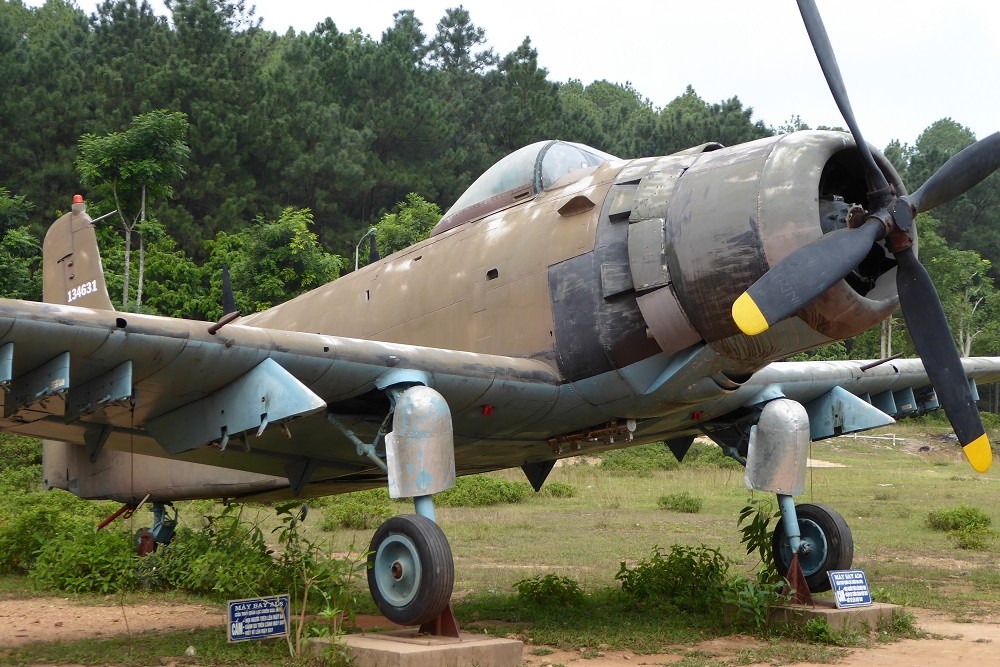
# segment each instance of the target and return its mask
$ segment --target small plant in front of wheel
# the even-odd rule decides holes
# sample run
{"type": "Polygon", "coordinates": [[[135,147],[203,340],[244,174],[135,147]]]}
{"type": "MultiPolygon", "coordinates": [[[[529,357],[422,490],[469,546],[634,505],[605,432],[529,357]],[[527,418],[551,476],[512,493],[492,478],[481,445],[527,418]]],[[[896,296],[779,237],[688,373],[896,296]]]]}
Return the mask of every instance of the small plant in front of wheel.
{"type": "Polygon", "coordinates": [[[543,575],[537,575],[517,582],[512,586],[517,590],[517,599],[523,603],[546,607],[577,606],[585,600],[585,594],[576,581],[571,578],[550,573],[543,575]]]}
{"type": "Polygon", "coordinates": [[[276,563],[289,583],[289,592],[293,602],[292,616],[287,637],[289,652],[292,658],[300,657],[307,637],[324,637],[333,640],[330,649],[340,662],[346,662],[346,654],[338,639],[343,635],[343,621],[354,619],[355,598],[352,583],[365,570],[367,555],[333,558],[316,542],[307,538],[301,530],[301,523],[306,518],[307,506],[297,502],[289,502],[275,507],[282,523],[274,529],[281,549],[276,563]],[[307,614],[312,602],[319,607],[318,617],[322,622],[307,622],[307,614]]]}
{"type": "Polygon", "coordinates": [[[789,596],[786,592],[788,581],[778,572],[772,547],[771,521],[780,517],[769,500],[751,498],[741,511],[738,522],[741,532],[741,541],[748,555],[756,553],[760,560],[755,574],[751,577],[737,576],[728,582],[725,593],[725,601],[733,607],[738,618],[743,619],[759,631],[766,624],[770,608],[788,601],[789,596]]]}

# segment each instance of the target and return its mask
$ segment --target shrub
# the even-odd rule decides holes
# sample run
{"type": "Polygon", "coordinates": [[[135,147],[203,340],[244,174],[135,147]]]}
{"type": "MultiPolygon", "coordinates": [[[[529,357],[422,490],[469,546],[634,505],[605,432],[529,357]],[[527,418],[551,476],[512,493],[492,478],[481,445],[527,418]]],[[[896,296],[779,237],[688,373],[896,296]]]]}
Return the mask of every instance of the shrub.
{"type": "Polygon", "coordinates": [[[723,556],[719,550],[702,545],[695,547],[674,544],[665,556],[660,547],[655,547],[651,556],[641,561],[630,570],[623,561],[615,578],[621,582],[621,592],[629,599],[636,602],[649,603],[669,602],[681,609],[696,612],[707,612],[717,608],[726,587],[730,561],[723,556]]]}
{"type": "Polygon", "coordinates": [[[649,475],[658,470],[675,470],[679,465],[674,455],[663,442],[639,446],[605,452],[602,456],[601,468],[615,473],[649,475]]]}
{"type": "Polygon", "coordinates": [[[657,501],[658,508],[685,513],[697,513],[703,508],[703,499],[694,496],[687,492],[681,492],[662,496],[657,501]]]}
{"type": "MultiPolygon", "coordinates": [[[[48,541],[63,539],[79,526],[88,525],[93,531],[99,518],[112,504],[83,501],[64,491],[25,493],[14,489],[20,487],[20,481],[3,490],[3,497],[0,501],[0,574],[28,572],[35,563],[36,553],[48,541]]],[[[2,475],[7,482],[22,474],[14,471],[8,471],[2,475]]]]}
{"type": "Polygon", "coordinates": [[[695,441],[686,454],[683,461],[683,465],[698,468],[709,468],[738,469],[742,468],[741,464],[724,453],[721,447],[713,444],[706,444],[695,441]]]}
{"type": "Polygon", "coordinates": [[[552,573],[544,575],[539,575],[516,582],[513,586],[517,591],[518,600],[523,603],[554,607],[577,605],[584,600],[585,595],[575,580],[552,573]]]}
{"type": "Polygon", "coordinates": [[[578,492],[577,488],[570,484],[559,482],[549,482],[540,490],[539,494],[545,496],[556,498],[572,498],[577,496],[578,492]]]}
{"type": "Polygon", "coordinates": [[[964,531],[982,529],[989,529],[991,522],[991,517],[975,507],[963,505],[952,508],[932,511],[928,514],[927,523],[930,528],[943,531],[964,531]]]}
{"type": "Polygon", "coordinates": [[[341,528],[356,530],[365,530],[375,528],[390,517],[396,514],[396,510],[389,500],[386,491],[384,499],[380,496],[367,491],[362,491],[343,495],[332,498],[328,506],[323,509],[323,519],[321,525],[322,530],[331,532],[341,528]]]}
{"type": "Polygon", "coordinates": [[[949,531],[948,536],[955,544],[959,548],[967,550],[980,551],[986,551],[996,539],[997,535],[995,531],[987,528],[968,528],[949,531]]]}
{"type": "Polygon", "coordinates": [[[450,507],[473,507],[520,502],[529,496],[532,491],[530,486],[523,482],[514,482],[500,478],[483,475],[475,475],[467,477],[458,478],[454,487],[443,492],[435,495],[435,501],[439,506],[450,507]]]}
{"type": "Polygon", "coordinates": [[[96,531],[93,525],[78,524],[69,535],[48,541],[39,549],[34,566],[28,577],[37,587],[77,593],[93,592],[109,593],[134,587],[135,581],[134,573],[139,558],[136,554],[135,544],[131,534],[121,530],[108,530],[96,531]]]}
{"type": "Polygon", "coordinates": [[[42,450],[41,441],[35,438],[8,433],[0,433],[0,451],[4,452],[0,460],[0,472],[5,472],[13,470],[20,470],[27,467],[40,466],[42,459],[42,450]]]}

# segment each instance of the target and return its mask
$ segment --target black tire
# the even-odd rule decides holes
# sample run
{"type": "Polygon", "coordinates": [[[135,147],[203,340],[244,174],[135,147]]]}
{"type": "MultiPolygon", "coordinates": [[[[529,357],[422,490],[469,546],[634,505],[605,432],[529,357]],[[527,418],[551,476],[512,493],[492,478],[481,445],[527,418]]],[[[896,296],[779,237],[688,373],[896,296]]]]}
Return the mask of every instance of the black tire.
{"type": "MultiPolygon", "coordinates": [[[[812,551],[807,554],[800,554],[799,561],[809,589],[813,593],[825,591],[831,588],[827,573],[834,570],[850,569],[853,559],[854,548],[853,539],[850,529],[841,515],[831,508],[816,504],[801,504],[796,506],[796,513],[802,537],[810,541],[812,551]]],[[[785,530],[783,521],[779,519],[772,538],[772,549],[777,567],[782,576],[786,576],[791,563],[791,549],[785,530]]]]}
{"type": "Polygon", "coordinates": [[[421,625],[437,618],[449,603],[454,585],[454,561],[448,541],[440,527],[434,522],[420,515],[398,515],[389,519],[376,530],[369,549],[367,577],[371,595],[382,614],[392,622],[402,625],[421,625]]]}

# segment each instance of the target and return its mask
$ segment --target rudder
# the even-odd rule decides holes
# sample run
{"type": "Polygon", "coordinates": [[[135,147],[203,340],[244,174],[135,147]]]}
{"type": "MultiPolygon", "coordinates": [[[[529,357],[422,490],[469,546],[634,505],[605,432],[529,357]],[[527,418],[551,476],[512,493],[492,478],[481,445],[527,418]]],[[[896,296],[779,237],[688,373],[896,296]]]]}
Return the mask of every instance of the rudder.
{"type": "Polygon", "coordinates": [[[107,310],[114,310],[107,288],[93,221],[87,213],[82,196],[75,194],[71,212],[65,214],[52,224],[46,234],[43,244],[43,302],[107,310]]]}

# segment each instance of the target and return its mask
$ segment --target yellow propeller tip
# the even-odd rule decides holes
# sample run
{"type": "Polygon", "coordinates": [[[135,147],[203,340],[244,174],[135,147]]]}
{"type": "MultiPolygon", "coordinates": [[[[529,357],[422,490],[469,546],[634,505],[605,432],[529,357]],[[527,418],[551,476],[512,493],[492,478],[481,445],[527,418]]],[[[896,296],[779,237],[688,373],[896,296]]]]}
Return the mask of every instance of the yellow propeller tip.
{"type": "Polygon", "coordinates": [[[987,435],[983,434],[970,443],[963,446],[964,453],[972,466],[976,471],[983,473],[989,471],[992,461],[992,455],[991,446],[987,435]]]}
{"type": "Polygon", "coordinates": [[[767,330],[770,326],[761,311],[748,292],[744,292],[734,303],[732,309],[732,315],[735,322],[742,332],[748,335],[757,335],[767,330]]]}

